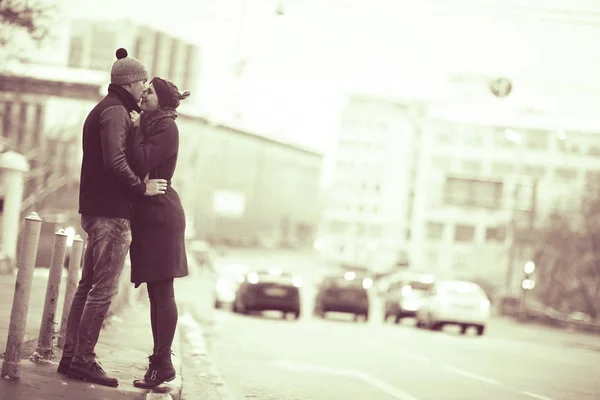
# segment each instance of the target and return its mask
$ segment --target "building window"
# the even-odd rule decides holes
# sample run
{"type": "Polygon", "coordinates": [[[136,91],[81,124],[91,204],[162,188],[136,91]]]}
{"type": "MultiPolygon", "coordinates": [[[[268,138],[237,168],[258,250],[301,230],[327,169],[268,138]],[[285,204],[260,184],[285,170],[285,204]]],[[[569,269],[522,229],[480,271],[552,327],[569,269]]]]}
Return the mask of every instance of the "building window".
{"type": "Polygon", "coordinates": [[[469,146],[473,146],[478,147],[482,145],[483,143],[482,137],[478,131],[473,129],[471,130],[466,130],[463,132],[458,133],[463,137],[464,142],[469,146]]]}
{"type": "Polygon", "coordinates": [[[530,177],[535,178],[541,178],[545,176],[546,171],[544,167],[531,165],[527,165],[524,169],[524,174],[530,177]]]}
{"type": "Polygon", "coordinates": [[[525,144],[527,148],[535,150],[544,150],[548,149],[549,145],[549,132],[545,131],[533,130],[529,130],[524,134],[525,140],[525,144]]]}
{"type": "Polygon", "coordinates": [[[457,242],[472,242],[474,238],[475,228],[474,226],[468,225],[456,225],[454,235],[454,240],[457,242]]]}
{"type": "Polygon", "coordinates": [[[600,183],[600,171],[595,171],[591,170],[586,172],[586,181],[594,183],[600,183]]]}
{"type": "Polygon", "coordinates": [[[444,202],[448,205],[464,206],[488,208],[500,208],[502,201],[502,195],[503,187],[502,182],[486,181],[471,179],[467,179],[447,177],[444,187],[444,202]]]}
{"type": "Polygon", "coordinates": [[[477,174],[481,172],[482,170],[482,166],[481,162],[475,161],[463,161],[461,165],[461,168],[464,172],[472,174],[477,174]]]}
{"type": "Polygon", "coordinates": [[[554,174],[556,179],[563,180],[565,181],[577,179],[577,170],[566,168],[556,168],[555,172],[554,174]]]}
{"type": "Polygon", "coordinates": [[[486,241],[501,242],[505,241],[506,231],[505,227],[488,227],[486,230],[486,241]]]}
{"type": "Polygon", "coordinates": [[[590,146],[588,149],[588,154],[594,156],[600,156],[600,148],[599,146],[591,145],[590,146]]]}
{"type": "Polygon", "coordinates": [[[428,239],[435,240],[440,240],[443,238],[444,224],[439,222],[428,222],[426,226],[426,236],[428,239]]]}
{"type": "Polygon", "coordinates": [[[499,127],[495,129],[494,130],[494,140],[496,145],[507,148],[513,148],[517,146],[517,144],[506,137],[506,128],[503,128],[499,127]]]}
{"type": "Polygon", "coordinates": [[[499,163],[496,163],[492,164],[492,174],[496,176],[500,176],[503,177],[503,176],[511,174],[514,170],[514,168],[513,164],[499,163]]]}

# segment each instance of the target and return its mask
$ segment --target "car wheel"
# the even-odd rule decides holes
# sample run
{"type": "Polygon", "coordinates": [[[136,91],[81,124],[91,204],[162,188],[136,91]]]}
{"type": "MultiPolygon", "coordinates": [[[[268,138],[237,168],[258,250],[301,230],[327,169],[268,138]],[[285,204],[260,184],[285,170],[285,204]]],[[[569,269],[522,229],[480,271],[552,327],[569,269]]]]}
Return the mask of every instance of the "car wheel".
{"type": "Polygon", "coordinates": [[[295,319],[298,320],[300,317],[300,311],[298,310],[293,313],[295,319]]]}
{"type": "Polygon", "coordinates": [[[236,303],[235,307],[237,311],[237,313],[244,314],[248,314],[248,310],[245,306],[242,301],[240,301],[236,303]]]}
{"type": "Polygon", "coordinates": [[[443,329],[444,325],[445,324],[437,322],[433,322],[430,324],[431,330],[436,331],[441,331],[443,329]]]}
{"type": "Polygon", "coordinates": [[[469,326],[467,325],[461,325],[461,329],[460,331],[461,335],[465,335],[467,332],[469,326]]]}
{"type": "Polygon", "coordinates": [[[221,301],[220,303],[218,300],[215,300],[214,307],[216,309],[221,309],[222,307],[221,301]]]}
{"type": "Polygon", "coordinates": [[[422,321],[418,319],[417,318],[415,325],[415,327],[420,329],[424,328],[424,325],[422,321]]]}
{"type": "Polygon", "coordinates": [[[313,315],[320,318],[324,318],[325,314],[323,310],[317,307],[315,307],[313,313],[313,315]]]}
{"type": "Polygon", "coordinates": [[[485,326],[481,325],[479,325],[475,328],[477,329],[477,334],[478,336],[482,336],[484,334],[485,330],[485,326]]]}

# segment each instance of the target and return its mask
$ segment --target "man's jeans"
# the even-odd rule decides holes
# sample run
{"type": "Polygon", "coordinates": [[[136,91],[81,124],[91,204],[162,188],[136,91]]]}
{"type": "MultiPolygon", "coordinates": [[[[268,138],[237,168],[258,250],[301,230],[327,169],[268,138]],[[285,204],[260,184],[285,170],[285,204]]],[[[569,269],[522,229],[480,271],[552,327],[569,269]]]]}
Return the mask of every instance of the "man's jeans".
{"type": "Polygon", "coordinates": [[[88,363],[96,361],[94,349],[97,342],[104,319],[114,297],[118,292],[120,278],[131,241],[130,220],[119,218],[94,217],[82,215],[82,226],[88,235],[87,247],[85,252],[82,276],[72,302],[68,319],[63,357],[73,357],[78,360],[88,363]]]}

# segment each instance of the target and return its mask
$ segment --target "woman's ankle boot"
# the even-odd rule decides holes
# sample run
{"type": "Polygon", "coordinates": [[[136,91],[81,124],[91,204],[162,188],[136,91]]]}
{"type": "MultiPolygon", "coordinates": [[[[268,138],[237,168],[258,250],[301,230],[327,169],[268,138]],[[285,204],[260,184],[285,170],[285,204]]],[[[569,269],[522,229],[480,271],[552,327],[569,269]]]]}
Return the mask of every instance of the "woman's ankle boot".
{"type": "Polygon", "coordinates": [[[176,375],[176,371],[172,363],[170,352],[168,355],[156,355],[150,356],[150,366],[143,379],[134,381],[134,385],[135,387],[147,389],[156,387],[166,382],[169,382],[175,379],[176,375]]]}

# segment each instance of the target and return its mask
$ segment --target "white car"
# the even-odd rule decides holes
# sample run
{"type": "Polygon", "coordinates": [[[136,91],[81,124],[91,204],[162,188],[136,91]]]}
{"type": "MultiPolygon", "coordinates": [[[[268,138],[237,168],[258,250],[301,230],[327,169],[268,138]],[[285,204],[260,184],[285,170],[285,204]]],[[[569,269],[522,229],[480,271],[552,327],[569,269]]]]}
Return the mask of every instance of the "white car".
{"type": "Polygon", "coordinates": [[[221,265],[217,264],[216,269],[218,273],[215,288],[215,308],[230,308],[233,304],[238,287],[240,283],[239,277],[247,271],[248,267],[243,264],[229,264],[221,265]]]}
{"type": "Polygon", "coordinates": [[[461,327],[461,333],[465,334],[469,327],[475,327],[478,335],[483,335],[490,316],[490,302],[482,288],[474,283],[466,281],[437,281],[431,288],[424,298],[416,316],[416,326],[420,328],[426,328],[434,330],[441,330],[446,325],[457,325],[461,327]]]}

